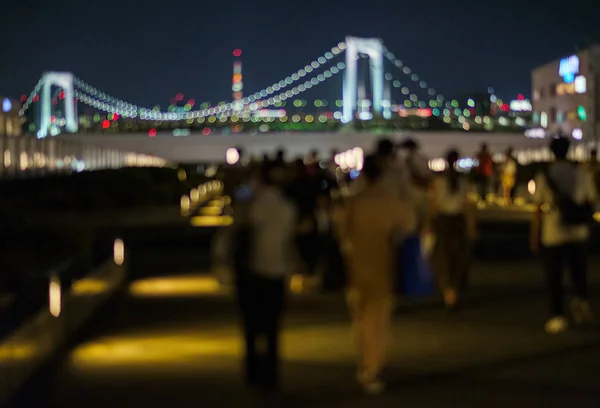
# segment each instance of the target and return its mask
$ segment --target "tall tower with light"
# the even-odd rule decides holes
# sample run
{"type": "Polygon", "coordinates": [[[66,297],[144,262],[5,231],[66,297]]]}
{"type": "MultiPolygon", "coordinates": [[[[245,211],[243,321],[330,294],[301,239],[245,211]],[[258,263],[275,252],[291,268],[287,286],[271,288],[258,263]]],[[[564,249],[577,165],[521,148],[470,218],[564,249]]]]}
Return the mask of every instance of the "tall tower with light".
{"type": "Polygon", "coordinates": [[[233,66],[232,91],[232,93],[235,111],[240,111],[242,108],[243,89],[242,74],[242,63],[240,59],[242,53],[242,49],[236,49],[233,51],[233,55],[235,58],[233,66]]]}

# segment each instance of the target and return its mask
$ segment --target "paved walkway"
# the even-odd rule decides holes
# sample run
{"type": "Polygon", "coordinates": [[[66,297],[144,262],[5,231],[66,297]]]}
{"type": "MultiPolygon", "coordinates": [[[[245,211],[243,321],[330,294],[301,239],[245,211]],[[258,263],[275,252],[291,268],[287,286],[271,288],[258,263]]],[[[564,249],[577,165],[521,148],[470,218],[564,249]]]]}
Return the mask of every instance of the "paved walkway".
{"type": "MultiPolygon", "coordinates": [[[[577,330],[557,336],[547,336],[542,330],[546,307],[536,263],[478,265],[473,275],[473,293],[464,310],[450,316],[440,310],[435,302],[403,301],[400,306],[393,327],[392,363],[388,373],[390,391],[378,397],[364,397],[353,383],[354,353],[345,307],[341,296],[316,296],[293,299],[290,304],[283,338],[285,407],[453,407],[468,408],[521,407],[600,407],[599,365],[600,359],[600,330],[577,330]]],[[[151,286],[127,297],[78,345],[50,372],[43,384],[17,403],[19,407],[249,407],[246,393],[240,383],[240,341],[235,322],[235,310],[229,297],[214,295],[187,295],[167,280],[159,284],[161,297],[144,297],[152,294],[151,286]]],[[[190,276],[191,285],[202,290],[201,280],[190,276]]]]}

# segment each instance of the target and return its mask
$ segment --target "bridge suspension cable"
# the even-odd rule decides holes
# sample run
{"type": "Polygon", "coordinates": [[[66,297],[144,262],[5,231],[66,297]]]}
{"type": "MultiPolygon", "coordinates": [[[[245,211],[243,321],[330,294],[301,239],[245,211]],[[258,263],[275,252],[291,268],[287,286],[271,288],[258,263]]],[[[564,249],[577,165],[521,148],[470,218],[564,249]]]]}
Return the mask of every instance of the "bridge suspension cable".
{"type": "MultiPolygon", "coordinates": [[[[143,120],[175,121],[184,120],[191,120],[215,115],[219,117],[229,117],[241,112],[248,113],[271,106],[301,93],[318,85],[337,74],[346,68],[345,63],[341,62],[330,66],[319,74],[318,70],[347,50],[346,42],[340,42],[315,60],[285,78],[239,100],[199,110],[183,112],[163,112],[153,108],[142,107],[114,97],[92,86],[79,78],[73,78],[74,97],[81,102],[96,109],[106,112],[115,113],[128,118],[139,118],[143,120]]],[[[391,52],[385,48],[383,55],[398,69],[422,89],[427,91],[428,95],[436,97],[439,102],[444,102],[444,97],[438,93],[417,75],[391,52]]],[[[36,85],[34,89],[24,103],[21,112],[25,112],[35,100],[44,83],[43,77],[36,85]]],[[[402,92],[407,96],[409,88],[403,87],[402,92]]],[[[416,95],[414,91],[410,99],[415,100],[416,95]]]]}
{"type": "MultiPolygon", "coordinates": [[[[166,113],[170,116],[168,120],[175,120],[194,119],[213,115],[229,117],[234,115],[240,111],[247,113],[268,107],[304,92],[324,82],[328,79],[342,72],[345,68],[345,62],[340,62],[334,65],[329,66],[326,70],[309,80],[292,88],[272,96],[267,99],[254,99],[250,102],[242,103],[241,107],[235,108],[234,104],[227,104],[223,106],[206,109],[202,111],[190,112],[186,112],[186,117],[181,117],[181,114],[173,113],[166,113]],[[204,116],[199,113],[201,113],[208,112],[204,116]],[[191,113],[192,117],[187,116],[191,113]]],[[[134,118],[138,116],[138,111],[134,109],[126,109],[128,106],[117,105],[103,101],[80,91],[75,89],[75,97],[83,103],[94,108],[110,113],[117,113],[123,117],[134,118]]],[[[165,120],[160,118],[148,117],[144,118],[140,114],[140,118],[150,120],[165,120]]]]}
{"type": "Polygon", "coordinates": [[[423,89],[427,89],[429,96],[435,96],[437,100],[444,101],[444,96],[436,92],[434,88],[428,86],[427,82],[419,78],[417,74],[413,73],[411,68],[407,66],[390,51],[386,50],[384,54],[389,61],[405,75],[409,77],[413,82],[417,84],[423,89]]]}
{"type": "MultiPolygon", "coordinates": [[[[101,91],[76,77],[74,81],[75,88],[80,90],[75,95],[84,103],[106,112],[117,113],[125,117],[135,117],[139,115],[140,119],[173,121],[198,118],[232,111],[236,109],[236,101],[225,104],[195,111],[181,112],[162,112],[149,108],[141,107],[113,97],[101,91]]],[[[285,78],[241,100],[241,107],[245,108],[263,99],[304,79],[308,74],[312,73],[344,51],[346,47],[345,42],[340,42],[314,61],[285,78]]],[[[333,74],[339,69],[339,63],[337,68],[333,67],[318,76],[320,77],[326,73],[333,74]]],[[[323,81],[319,80],[315,83],[310,81],[311,85],[307,85],[308,81],[303,84],[307,89],[323,81]]],[[[281,99],[287,92],[276,95],[281,99]]],[[[268,106],[277,102],[273,97],[268,100],[274,99],[268,106]]],[[[296,93],[300,91],[301,87],[295,87],[296,93]]]]}

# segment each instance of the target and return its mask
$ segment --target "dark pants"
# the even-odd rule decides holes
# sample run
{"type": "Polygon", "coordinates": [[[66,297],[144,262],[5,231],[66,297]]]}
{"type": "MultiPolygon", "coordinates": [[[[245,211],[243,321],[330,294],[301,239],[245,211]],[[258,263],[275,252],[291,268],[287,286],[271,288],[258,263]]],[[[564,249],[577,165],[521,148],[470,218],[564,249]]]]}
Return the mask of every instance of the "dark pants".
{"type": "Polygon", "coordinates": [[[477,187],[481,200],[485,201],[489,188],[489,177],[483,174],[476,174],[475,178],[477,187]]]}
{"type": "Polygon", "coordinates": [[[453,289],[459,294],[466,288],[470,272],[471,250],[471,246],[467,234],[467,224],[464,214],[448,215],[440,214],[436,219],[434,225],[434,229],[436,237],[436,241],[431,258],[432,265],[440,290],[453,289]]]}
{"type": "Polygon", "coordinates": [[[248,385],[274,389],[278,388],[279,372],[279,338],[280,320],[284,305],[284,279],[271,279],[258,276],[251,272],[237,281],[237,288],[238,302],[240,310],[245,341],[245,379],[248,385]]]}
{"type": "Polygon", "coordinates": [[[574,288],[576,296],[583,300],[587,300],[588,295],[587,290],[587,247],[585,243],[582,242],[578,243],[572,243],[549,247],[544,248],[545,272],[550,295],[550,310],[553,316],[560,316],[564,314],[564,310],[563,271],[565,266],[568,268],[574,288]]]}
{"type": "Polygon", "coordinates": [[[296,243],[299,254],[306,267],[307,271],[306,272],[310,275],[314,275],[317,268],[321,251],[319,244],[319,235],[315,232],[297,236],[296,243]]]}

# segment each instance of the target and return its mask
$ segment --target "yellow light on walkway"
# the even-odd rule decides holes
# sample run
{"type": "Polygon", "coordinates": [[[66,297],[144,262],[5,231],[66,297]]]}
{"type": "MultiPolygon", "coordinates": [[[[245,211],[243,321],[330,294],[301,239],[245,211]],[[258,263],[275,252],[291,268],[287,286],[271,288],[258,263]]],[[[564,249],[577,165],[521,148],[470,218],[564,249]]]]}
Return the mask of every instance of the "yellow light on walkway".
{"type": "Polygon", "coordinates": [[[36,353],[38,351],[37,348],[30,344],[24,343],[13,343],[9,341],[1,345],[0,346],[0,363],[14,363],[14,360],[27,360],[32,358],[36,353]]]}
{"type": "Polygon", "coordinates": [[[186,275],[143,279],[132,283],[129,290],[133,296],[142,297],[180,297],[204,295],[214,295],[223,293],[222,287],[216,277],[211,275],[186,275]]]}
{"type": "Polygon", "coordinates": [[[224,204],[223,200],[219,199],[214,199],[207,203],[208,206],[217,207],[223,207],[224,205],[224,204]]]}
{"type": "Polygon", "coordinates": [[[117,239],[114,241],[113,250],[113,257],[115,264],[119,265],[123,265],[125,257],[125,248],[124,243],[121,239],[117,239]]]}
{"type": "Polygon", "coordinates": [[[198,202],[200,198],[200,194],[198,189],[195,188],[191,190],[190,195],[190,196],[192,203],[196,203],[198,202]]]}
{"type": "Polygon", "coordinates": [[[53,317],[59,317],[61,312],[62,306],[61,286],[59,278],[55,276],[53,276],[50,281],[49,288],[49,310],[53,317]]]}
{"type": "Polygon", "coordinates": [[[536,184],[534,180],[529,180],[527,188],[528,188],[528,192],[532,195],[534,195],[536,191],[536,184]]]}
{"type": "Polygon", "coordinates": [[[305,279],[303,275],[299,274],[296,274],[291,277],[290,281],[289,286],[290,291],[295,294],[300,294],[304,292],[305,286],[305,279]]]}
{"type": "Polygon", "coordinates": [[[103,280],[99,279],[89,278],[84,278],[73,283],[71,289],[71,293],[76,296],[91,295],[95,295],[103,293],[107,291],[109,286],[107,282],[103,280]]]}
{"type": "Polygon", "coordinates": [[[185,170],[186,169],[181,168],[179,169],[178,170],[178,177],[179,181],[185,181],[187,178],[187,174],[185,170]]]}
{"type": "Polygon", "coordinates": [[[233,217],[229,216],[219,216],[203,215],[201,216],[195,216],[190,219],[190,224],[195,227],[207,227],[228,226],[233,224],[233,217]]]}
{"type": "Polygon", "coordinates": [[[221,215],[222,211],[223,211],[222,207],[204,207],[200,209],[200,214],[203,215],[209,215],[216,216],[221,215]]]}
{"type": "Polygon", "coordinates": [[[186,215],[189,212],[190,208],[190,199],[187,195],[183,195],[181,198],[180,202],[181,212],[182,215],[186,215]]]}
{"type": "Polygon", "coordinates": [[[202,332],[191,332],[172,335],[141,336],[137,335],[108,337],[100,339],[95,342],[84,344],[76,348],[71,357],[73,364],[79,367],[112,367],[119,366],[128,367],[146,365],[154,367],[158,364],[171,366],[175,363],[187,363],[196,364],[203,358],[236,357],[241,356],[242,348],[240,339],[235,333],[217,338],[207,336],[202,332]]]}

